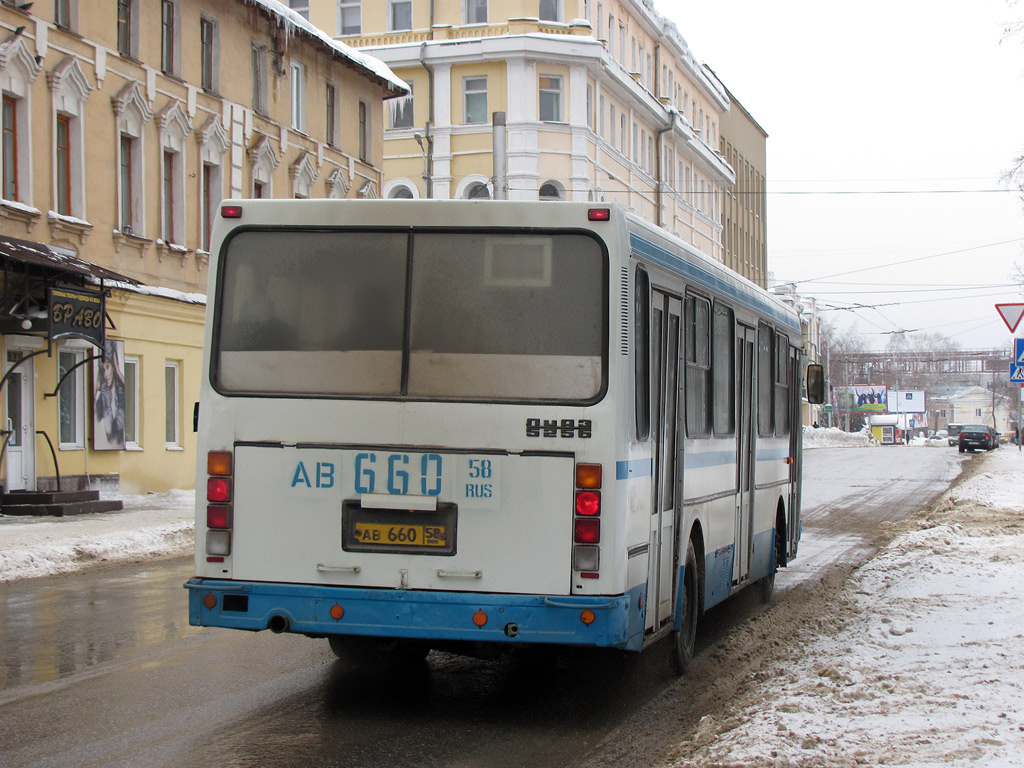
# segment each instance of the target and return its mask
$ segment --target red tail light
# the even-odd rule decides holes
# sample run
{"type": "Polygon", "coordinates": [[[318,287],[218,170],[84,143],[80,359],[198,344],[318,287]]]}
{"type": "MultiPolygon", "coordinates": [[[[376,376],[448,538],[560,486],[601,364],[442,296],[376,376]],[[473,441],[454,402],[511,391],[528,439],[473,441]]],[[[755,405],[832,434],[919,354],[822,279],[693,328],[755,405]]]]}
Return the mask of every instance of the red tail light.
{"type": "Polygon", "coordinates": [[[207,500],[213,502],[227,502],[231,501],[231,496],[232,482],[230,478],[221,478],[209,478],[207,485],[207,500]]]}
{"type": "Polygon", "coordinates": [[[574,540],[576,543],[589,544],[596,544],[600,542],[600,520],[596,518],[576,518],[574,526],[574,540]]]}
{"type": "Polygon", "coordinates": [[[220,505],[210,504],[207,508],[207,527],[215,529],[227,529],[231,528],[231,508],[227,505],[220,505]]]}
{"type": "Polygon", "coordinates": [[[601,503],[601,496],[599,491],[578,491],[576,494],[576,502],[575,507],[577,515],[590,516],[600,515],[601,503]]]}

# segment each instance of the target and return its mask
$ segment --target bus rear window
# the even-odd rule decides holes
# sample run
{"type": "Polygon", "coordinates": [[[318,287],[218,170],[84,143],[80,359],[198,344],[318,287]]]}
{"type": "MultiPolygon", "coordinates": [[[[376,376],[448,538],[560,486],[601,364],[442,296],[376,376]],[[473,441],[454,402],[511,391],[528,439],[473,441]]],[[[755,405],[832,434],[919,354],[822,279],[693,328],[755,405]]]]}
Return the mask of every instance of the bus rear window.
{"type": "Polygon", "coordinates": [[[447,232],[394,233],[384,232],[290,230],[286,231],[241,231],[229,240],[222,255],[215,318],[213,354],[214,385],[223,393],[481,400],[592,401],[602,393],[605,328],[605,256],[597,240],[582,234],[447,232]]]}

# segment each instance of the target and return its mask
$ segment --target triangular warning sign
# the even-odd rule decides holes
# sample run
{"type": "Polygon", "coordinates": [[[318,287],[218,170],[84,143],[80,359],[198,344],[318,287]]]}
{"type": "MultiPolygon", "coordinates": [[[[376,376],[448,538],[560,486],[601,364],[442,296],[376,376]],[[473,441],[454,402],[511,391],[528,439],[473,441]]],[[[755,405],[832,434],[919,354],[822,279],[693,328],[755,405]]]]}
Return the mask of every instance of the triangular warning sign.
{"type": "Polygon", "coordinates": [[[1011,333],[1013,333],[1024,316],[1024,303],[1016,303],[1014,304],[996,304],[995,306],[1011,333]]]}
{"type": "Polygon", "coordinates": [[[1012,369],[1010,378],[1011,382],[1017,382],[1024,383],[1024,367],[1016,367],[1016,366],[1012,369]]]}

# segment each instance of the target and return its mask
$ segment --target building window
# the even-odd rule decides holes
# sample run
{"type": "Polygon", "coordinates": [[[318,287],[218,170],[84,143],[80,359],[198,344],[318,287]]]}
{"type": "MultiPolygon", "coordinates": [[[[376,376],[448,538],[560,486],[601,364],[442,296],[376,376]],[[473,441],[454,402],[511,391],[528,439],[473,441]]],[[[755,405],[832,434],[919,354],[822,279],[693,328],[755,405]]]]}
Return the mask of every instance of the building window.
{"type": "Polygon", "coordinates": [[[71,350],[63,350],[58,353],[58,380],[61,381],[58,392],[59,426],[59,443],[61,449],[81,449],[84,445],[83,437],[84,411],[84,396],[83,375],[84,367],[75,368],[84,358],[84,353],[71,350]]]}
{"type": "Polygon", "coordinates": [[[586,114],[588,127],[592,130],[596,132],[596,123],[594,111],[594,89],[592,84],[588,83],[586,87],[586,114]]]}
{"type": "Polygon", "coordinates": [[[388,18],[389,22],[389,31],[403,31],[412,29],[412,0],[389,0],[388,18]]]}
{"type": "Polygon", "coordinates": [[[305,69],[301,63],[293,61],[290,64],[291,106],[291,125],[293,129],[305,133],[305,69]]]}
{"type": "Polygon", "coordinates": [[[139,394],[139,360],[135,357],[125,357],[124,364],[125,404],[125,445],[129,448],[139,448],[138,440],[139,432],[139,412],[138,405],[140,401],[139,394]]]}
{"type": "Polygon", "coordinates": [[[539,79],[540,83],[540,120],[546,122],[558,122],[562,121],[561,112],[562,78],[559,76],[541,75],[539,79]]]}
{"type": "Polygon", "coordinates": [[[175,28],[175,13],[176,9],[173,0],[161,0],[161,71],[166,74],[175,74],[175,45],[176,41],[175,28]]]}
{"type": "Polygon", "coordinates": [[[201,87],[208,91],[217,91],[218,85],[219,53],[218,49],[217,26],[214,20],[203,16],[200,20],[201,66],[201,87]]]}
{"type": "Polygon", "coordinates": [[[253,183],[253,191],[252,195],[254,199],[262,199],[266,196],[265,194],[264,183],[257,181],[253,183]]]}
{"type": "Polygon", "coordinates": [[[57,115],[56,127],[56,212],[63,215],[71,215],[71,119],[65,115],[57,115]]]}
{"type": "Polygon", "coordinates": [[[268,111],[267,46],[253,43],[251,51],[252,85],[252,107],[258,114],[266,115],[268,111]]]}
{"type": "Polygon", "coordinates": [[[562,200],[562,191],[559,186],[554,182],[549,181],[543,184],[539,190],[539,199],[543,201],[553,201],[562,200]]]}
{"type": "Polygon", "coordinates": [[[412,191],[409,187],[403,186],[397,186],[388,196],[389,199],[415,199],[412,191]]]}
{"type": "Polygon", "coordinates": [[[168,243],[176,241],[174,236],[175,230],[175,207],[174,203],[176,194],[175,187],[175,153],[165,150],[163,154],[162,173],[162,186],[163,218],[162,237],[168,243]]]}
{"type": "Polygon", "coordinates": [[[332,83],[326,83],[325,93],[326,126],[325,127],[327,145],[333,147],[337,147],[337,93],[336,86],[332,83]]]}
{"type": "Polygon", "coordinates": [[[488,23],[488,5],[487,0],[464,0],[464,15],[466,24],[484,24],[488,23]]]}
{"type": "Polygon", "coordinates": [[[17,100],[5,94],[3,98],[3,198],[10,201],[20,201],[18,183],[18,132],[17,127],[18,107],[17,100]]]}
{"type": "Polygon", "coordinates": [[[490,199],[490,194],[486,184],[478,182],[472,185],[466,192],[466,199],[490,199]]]}
{"type": "Polygon", "coordinates": [[[561,21],[560,7],[561,3],[560,0],[539,0],[539,7],[538,14],[540,20],[557,22],[561,21]]]}
{"type": "Polygon", "coordinates": [[[215,216],[215,208],[220,199],[218,184],[218,167],[208,163],[202,163],[202,187],[201,191],[202,199],[202,211],[203,215],[201,245],[202,250],[210,252],[212,226],[215,216]]]}
{"type": "Polygon", "coordinates": [[[627,115],[624,113],[620,115],[620,127],[619,148],[620,152],[625,158],[628,139],[627,122],[627,115]]]}
{"type": "Polygon", "coordinates": [[[407,82],[410,92],[407,96],[390,99],[389,104],[391,128],[410,128],[414,126],[413,93],[413,83],[407,82]]]}
{"type": "Polygon", "coordinates": [[[54,23],[59,27],[66,29],[72,29],[73,25],[72,16],[72,0],[54,0],[54,23]]]}
{"type": "Polygon", "coordinates": [[[365,163],[369,162],[369,158],[371,139],[369,132],[370,130],[370,119],[368,106],[365,102],[360,101],[358,107],[359,152],[359,157],[361,161],[365,163]]]}
{"type": "Polygon", "coordinates": [[[464,123],[486,123],[488,119],[488,109],[487,76],[474,76],[463,78],[464,104],[464,123]]]}
{"type": "Polygon", "coordinates": [[[120,138],[120,158],[119,162],[120,178],[120,206],[119,224],[123,232],[131,235],[135,220],[132,202],[133,198],[135,153],[135,146],[136,140],[123,133],[120,138]]]}
{"type": "Polygon", "coordinates": [[[138,0],[117,0],[117,44],[119,54],[126,57],[135,57],[137,49],[138,29],[138,0]]]}
{"type": "Polygon", "coordinates": [[[361,0],[339,0],[339,34],[344,35],[357,35],[361,33],[361,0]]]}
{"type": "Polygon", "coordinates": [[[179,448],[179,410],[178,403],[179,395],[178,391],[179,383],[179,367],[177,361],[165,361],[165,444],[167,448],[179,448]]]}
{"type": "Polygon", "coordinates": [[[309,20],[310,6],[310,0],[289,0],[288,4],[291,9],[295,11],[306,20],[309,20]]]}

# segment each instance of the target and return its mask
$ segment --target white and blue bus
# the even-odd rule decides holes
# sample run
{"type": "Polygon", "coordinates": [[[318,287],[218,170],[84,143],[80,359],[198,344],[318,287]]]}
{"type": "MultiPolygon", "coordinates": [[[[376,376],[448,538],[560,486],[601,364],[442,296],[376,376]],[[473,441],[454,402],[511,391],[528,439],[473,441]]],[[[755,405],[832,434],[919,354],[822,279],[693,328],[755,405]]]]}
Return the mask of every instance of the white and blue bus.
{"type": "MultiPolygon", "coordinates": [[[[539,645],[640,650],[670,634],[680,672],[690,663],[700,613],[753,583],[770,599],[776,570],[796,554],[800,532],[801,328],[793,309],[690,246],[615,205],[541,202],[439,201],[242,200],[225,202],[215,226],[199,411],[195,575],[188,583],[191,624],[325,637],[339,656],[387,650],[420,653],[432,648],[481,653],[539,645]]],[[[820,401],[820,368],[811,368],[808,397],[820,401]]]]}

